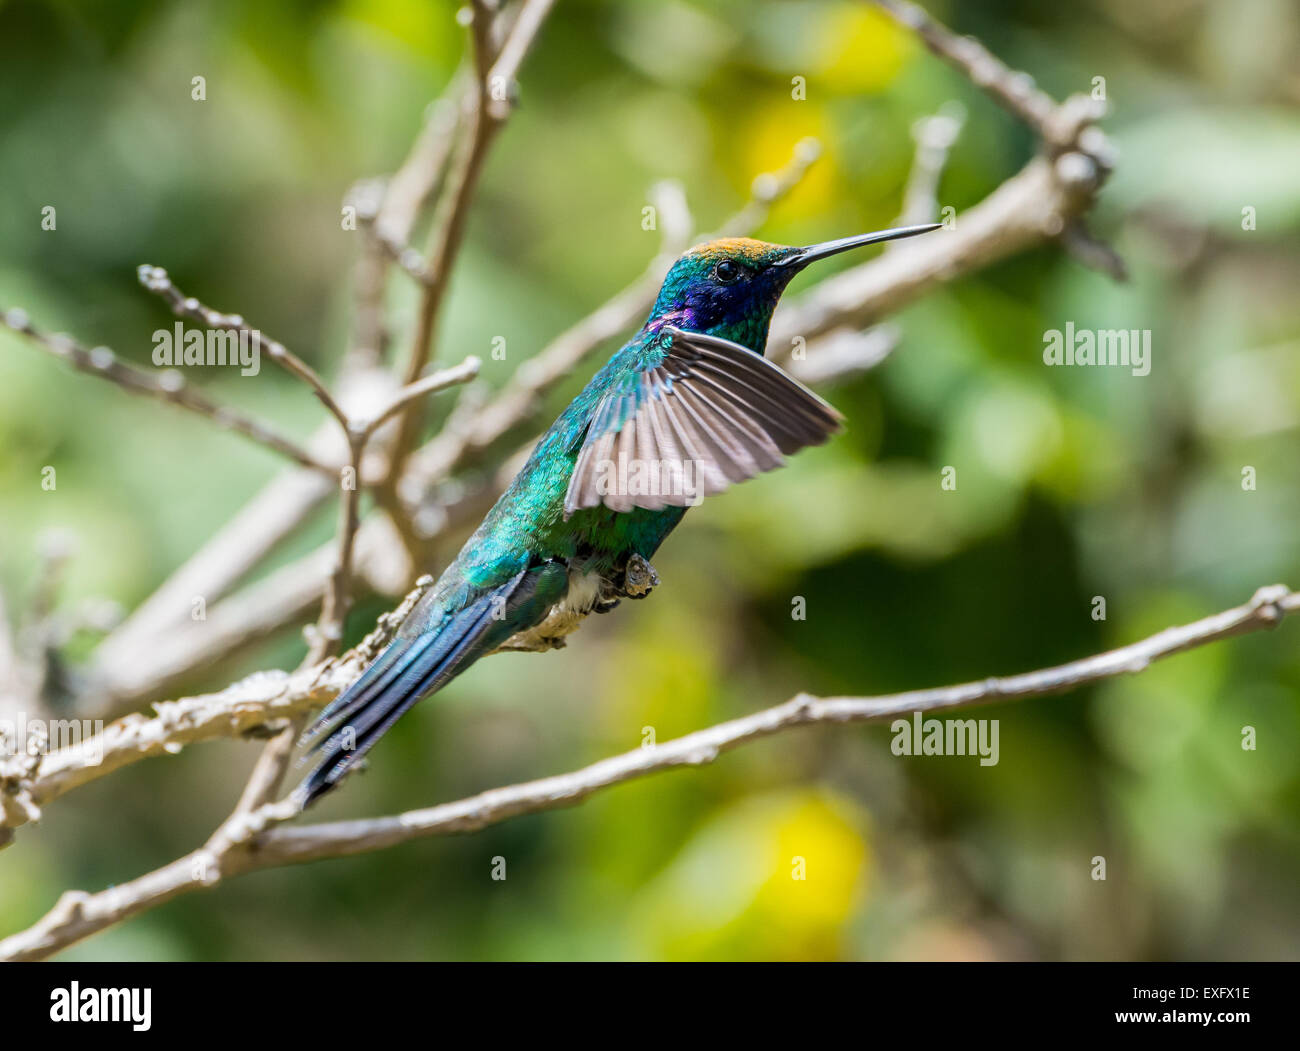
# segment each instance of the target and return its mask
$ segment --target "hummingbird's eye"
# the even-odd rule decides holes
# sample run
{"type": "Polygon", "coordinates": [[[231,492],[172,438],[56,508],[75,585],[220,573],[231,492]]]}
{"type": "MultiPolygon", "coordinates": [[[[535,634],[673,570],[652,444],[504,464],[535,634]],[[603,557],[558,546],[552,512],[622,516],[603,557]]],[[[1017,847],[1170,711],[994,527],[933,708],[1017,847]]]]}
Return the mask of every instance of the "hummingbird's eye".
{"type": "Polygon", "coordinates": [[[741,275],[741,267],[735,261],[728,259],[724,259],[716,265],[714,272],[715,277],[720,283],[729,284],[737,280],[741,275]]]}

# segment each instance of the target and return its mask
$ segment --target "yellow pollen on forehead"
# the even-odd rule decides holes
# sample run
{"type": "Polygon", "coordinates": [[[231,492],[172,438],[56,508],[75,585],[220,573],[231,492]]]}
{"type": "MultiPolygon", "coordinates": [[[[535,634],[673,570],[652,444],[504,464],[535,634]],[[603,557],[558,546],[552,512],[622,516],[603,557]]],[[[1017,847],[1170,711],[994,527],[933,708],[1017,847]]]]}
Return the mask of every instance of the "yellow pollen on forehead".
{"type": "Polygon", "coordinates": [[[741,261],[758,261],[781,246],[750,238],[724,238],[708,242],[694,247],[687,252],[686,256],[697,256],[709,258],[729,258],[741,261]]]}

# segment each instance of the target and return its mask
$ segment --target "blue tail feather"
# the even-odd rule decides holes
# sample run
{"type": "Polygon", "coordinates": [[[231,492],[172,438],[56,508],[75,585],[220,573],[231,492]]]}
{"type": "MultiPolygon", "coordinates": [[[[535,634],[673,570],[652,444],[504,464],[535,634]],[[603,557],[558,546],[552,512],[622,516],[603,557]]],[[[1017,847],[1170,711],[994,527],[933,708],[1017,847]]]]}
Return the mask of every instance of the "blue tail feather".
{"type": "Polygon", "coordinates": [[[567,590],[567,568],[559,563],[547,563],[524,570],[413,637],[405,629],[355,683],[324,710],[307,737],[329,734],[312,749],[321,755],[318,765],[293,794],[304,807],[336,786],[404,713],[420,700],[431,695],[483,655],[496,648],[510,636],[539,622],[567,590]]]}

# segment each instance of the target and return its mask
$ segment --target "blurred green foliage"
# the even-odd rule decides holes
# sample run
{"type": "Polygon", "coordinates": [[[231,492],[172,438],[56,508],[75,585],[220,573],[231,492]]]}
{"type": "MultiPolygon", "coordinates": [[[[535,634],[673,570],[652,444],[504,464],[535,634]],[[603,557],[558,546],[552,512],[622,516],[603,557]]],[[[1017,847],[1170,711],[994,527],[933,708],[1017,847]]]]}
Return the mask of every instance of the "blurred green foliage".
{"type": "MultiPolygon", "coordinates": [[[[966,0],[929,6],[1061,98],[1104,77],[1120,162],[1094,222],[1128,260],[1133,280],[1121,286],[1046,248],[947,286],[900,314],[904,342],[881,368],[828,392],[852,422],[846,437],[695,511],[655,561],[666,586],[584,629],[564,652],[490,659],[399,724],[364,775],[320,808],[320,817],[390,812],[565,769],[638,745],[649,726],[660,740],[785,699],[794,691],[875,693],[1046,666],[1238,603],[1266,582],[1300,583],[1300,297],[1300,69],[1300,13],[1288,2],[966,0]],[[1153,330],[1152,374],[1043,367],[1042,332],[1065,325],[1153,330]],[[958,467],[958,491],[940,490],[942,466],[958,467]],[[1257,468],[1258,490],[1242,491],[1242,466],[1257,468]],[[791,619],[792,597],[807,599],[807,620],[791,619]]],[[[1300,941],[1300,710],[1295,625],[1219,645],[1096,690],[980,712],[1001,720],[1001,762],[892,756],[888,727],[809,730],[754,744],[703,770],[672,773],[604,792],[580,807],[363,857],[256,875],[170,904],[74,949],[68,958],[262,959],[423,958],[1294,958],[1300,941]],[[1108,859],[1105,883],[1089,878],[1096,855],[1108,859]],[[1245,725],[1257,727],[1258,750],[1241,749],[1245,725]]],[[[356,178],[394,170],[463,49],[452,4],[431,0],[94,2],[0,3],[0,304],[144,364],[165,310],[135,287],[138,263],[166,265],[183,288],[246,316],[328,371],[346,343],[354,236],[340,229],[339,202],[356,178]],[[207,102],[190,100],[193,76],[207,77],[207,102]],[[57,206],[57,231],[41,230],[42,206],[57,206]]],[[[955,97],[968,112],[939,196],[959,210],[979,201],[1032,155],[1030,134],[902,31],[851,0],[562,0],[523,71],[523,103],[490,158],[440,336],[443,360],[481,353],[489,385],[641,271],[659,243],[639,225],[648,185],[679,178],[704,228],[736,208],[754,174],[780,166],[801,136],[821,137],[826,156],[759,235],[794,244],[887,225],[896,214],[912,155],[911,124],[955,97]],[[508,361],[485,356],[493,335],[507,337],[508,361]],[[808,77],[808,101],[790,100],[794,75],[808,77]]],[[[14,607],[29,593],[40,534],[61,527],[79,538],[63,597],[140,602],[280,467],[269,452],[67,369],[0,333],[0,581],[14,607]],[[39,487],[44,464],[58,465],[57,492],[39,487]]],[[[189,851],[231,806],[257,746],[225,741],[138,765],[58,802],[0,858],[0,932],[33,922],[67,886],[98,890],[189,851]]],[[[305,437],[321,417],[306,391],[268,368],[255,380],[205,376],[209,388],[305,437]]],[[[217,687],[238,671],[292,664],[303,650],[290,632],[193,688],[217,687]]],[[[392,309],[409,326],[414,293],[395,279],[392,309]]],[[[353,614],[356,635],[385,607],[374,599],[353,614]]],[[[326,514],[293,551],[330,535],[326,514]]],[[[585,367],[553,400],[557,410],[589,373],[585,367]]]]}

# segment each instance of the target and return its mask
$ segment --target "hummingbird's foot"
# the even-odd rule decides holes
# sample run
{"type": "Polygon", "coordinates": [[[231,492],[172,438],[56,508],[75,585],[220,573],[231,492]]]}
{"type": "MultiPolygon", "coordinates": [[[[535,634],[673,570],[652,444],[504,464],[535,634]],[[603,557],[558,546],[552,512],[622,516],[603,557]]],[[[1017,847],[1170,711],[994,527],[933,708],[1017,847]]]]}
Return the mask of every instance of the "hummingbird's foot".
{"type": "Polygon", "coordinates": [[[590,612],[601,614],[609,613],[619,605],[623,596],[621,588],[616,582],[608,577],[602,577],[596,598],[590,612]]]}
{"type": "Polygon", "coordinates": [[[628,598],[639,599],[646,597],[660,582],[657,573],[652,565],[638,554],[633,553],[628,559],[625,571],[622,593],[628,598]]]}

